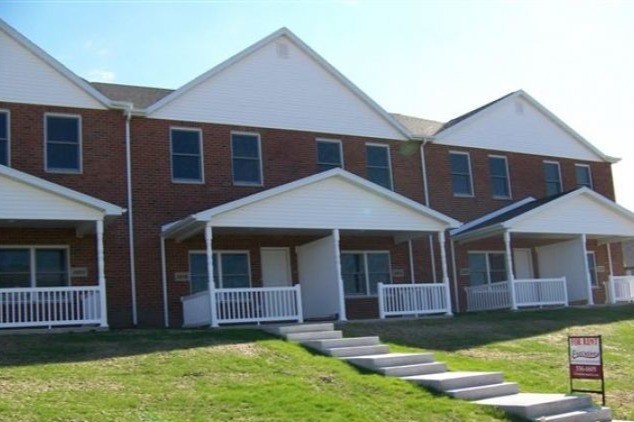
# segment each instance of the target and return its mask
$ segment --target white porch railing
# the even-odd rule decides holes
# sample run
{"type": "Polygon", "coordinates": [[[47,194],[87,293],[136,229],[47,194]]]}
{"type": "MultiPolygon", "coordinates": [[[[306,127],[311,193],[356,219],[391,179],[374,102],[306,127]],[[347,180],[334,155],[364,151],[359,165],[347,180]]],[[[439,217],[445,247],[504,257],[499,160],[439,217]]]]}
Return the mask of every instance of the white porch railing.
{"type": "Polygon", "coordinates": [[[516,297],[516,303],[518,307],[546,306],[559,305],[568,306],[568,300],[566,282],[566,277],[545,279],[518,279],[514,281],[516,297]]]}
{"type": "Polygon", "coordinates": [[[398,284],[388,284],[378,283],[378,290],[379,312],[381,319],[390,316],[420,315],[431,314],[446,313],[450,310],[446,300],[446,284],[430,283],[398,284]]]}
{"type": "Polygon", "coordinates": [[[610,303],[623,302],[634,302],[634,276],[609,276],[608,289],[610,303]]]}
{"type": "Polygon", "coordinates": [[[506,281],[474,286],[469,286],[465,288],[467,303],[467,312],[476,311],[493,310],[510,308],[511,306],[507,281],[506,281]]]}
{"type": "MultiPolygon", "coordinates": [[[[565,277],[560,278],[526,279],[514,279],[515,295],[516,303],[517,307],[551,306],[558,305],[568,306],[568,299],[566,281],[565,277]]],[[[466,287],[465,289],[467,300],[467,311],[479,311],[511,308],[511,305],[508,281],[499,282],[483,285],[466,287]]]]}
{"type": "Polygon", "coordinates": [[[0,328],[17,328],[48,327],[70,325],[101,324],[101,315],[100,286],[70,286],[68,287],[33,288],[16,288],[0,289],[0,328]]]}
{"type": "MultiPolygon", "coordinates": [[[[231,288],[214,290],[216,311],[217,323],[254,323],[278,321],[292,321],[303,322],[303,315],[300,284],[292,287],[258,288],[231,288]]],[[[211,324],[210,299],[208,290],[182,298],[184,321],[184,326],[198,326],[211,324]]]]}

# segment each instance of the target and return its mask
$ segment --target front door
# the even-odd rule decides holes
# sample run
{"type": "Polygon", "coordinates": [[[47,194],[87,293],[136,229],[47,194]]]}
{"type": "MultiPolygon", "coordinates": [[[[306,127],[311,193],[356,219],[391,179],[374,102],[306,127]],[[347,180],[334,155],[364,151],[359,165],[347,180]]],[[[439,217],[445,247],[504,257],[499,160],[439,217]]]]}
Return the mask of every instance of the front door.
{"type": "Polygon", "coordinates": [[[534,275],[531,249],[514,249],[513,251],[515,279],[530,279],[534,278],[534,275]]]}
{"type": "Polygon", "coordinates": [[[262,283],[263,287],[290,287],[292,283],[289,248],[261,248],[262,283]]]}

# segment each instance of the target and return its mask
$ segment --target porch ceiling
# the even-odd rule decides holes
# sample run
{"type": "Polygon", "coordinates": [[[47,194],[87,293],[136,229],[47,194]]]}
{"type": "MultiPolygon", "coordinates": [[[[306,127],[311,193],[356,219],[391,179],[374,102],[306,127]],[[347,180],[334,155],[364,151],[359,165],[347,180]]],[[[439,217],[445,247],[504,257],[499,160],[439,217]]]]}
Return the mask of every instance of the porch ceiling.
{"type": "Polygon", "coordinates": [[[333,169],[243,198],[193,215],[163,227],[163,236],[167,238],[185,239],[201,232],[206,224],[211,225],[216,233],[226,230],[244,230],[259,231],[276,230],[287,233],[293,232],[316,233],[337,229],[345,233],[369,235],[391,235],[403,240],[445,230],[460,225],[457,221],[420,204],[341,169],[333,169]]]}

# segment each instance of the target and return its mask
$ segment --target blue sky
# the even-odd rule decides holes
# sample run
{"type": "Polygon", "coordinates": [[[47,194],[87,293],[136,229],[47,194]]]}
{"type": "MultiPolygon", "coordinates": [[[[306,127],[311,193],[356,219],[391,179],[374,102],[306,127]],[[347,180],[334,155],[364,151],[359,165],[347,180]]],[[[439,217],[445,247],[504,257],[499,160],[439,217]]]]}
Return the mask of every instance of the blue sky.
{"type": "Polygon", "coordinates": [[[536,1],[345,1],[301,2],[195,1],[173,2],[144,1],[116,2],[63,1],[57,2],[0,0],[0,17],[80,76],[92,80],[172,88],[180,86],[251,44],[283,26],[289,28],[387,110],[439,120],[447,120],[521,87],[606,153],[623,158],[614,168],[619,202],[634,210],[634,155],[631,124],[634,120],[634,1],[536,1]]]}

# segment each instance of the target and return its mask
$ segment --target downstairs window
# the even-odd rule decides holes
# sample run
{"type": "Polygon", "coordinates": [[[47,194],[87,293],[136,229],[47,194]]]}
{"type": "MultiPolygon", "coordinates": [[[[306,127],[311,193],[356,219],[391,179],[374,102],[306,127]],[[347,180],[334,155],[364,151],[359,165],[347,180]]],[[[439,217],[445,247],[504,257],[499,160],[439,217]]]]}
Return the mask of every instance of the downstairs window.
{"type": "Polygon", "coordinates": [[[68,249],[64,248],[20,247],[1,247],[0,252],[0,288],[41,287],[56,287],[69,285],[68,249]]]}

